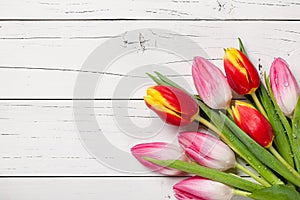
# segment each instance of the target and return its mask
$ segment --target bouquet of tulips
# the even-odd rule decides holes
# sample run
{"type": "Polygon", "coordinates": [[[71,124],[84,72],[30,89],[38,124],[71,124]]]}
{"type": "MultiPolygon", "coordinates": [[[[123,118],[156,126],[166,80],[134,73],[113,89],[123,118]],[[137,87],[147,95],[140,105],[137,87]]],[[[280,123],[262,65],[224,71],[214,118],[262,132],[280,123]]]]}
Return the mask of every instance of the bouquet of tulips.
{"type": "Polygon", "coordinates": [[[269,76],[265,73],[262,81],[256,69],[250,61],[242,43],[239,38],[240,50],[232,48],[225,49],[224,61],[225,77],[220,69],[204,58],[195,56],[192,67],[192,75],[198,95],[190,94],[183,88],[165,76],[156,71],[156,75],[147,74],[158,85],[148,88],[147,94],[144,98],[146,105],[167,123],[177,126],[185,126],[195,122],[209,129],[212,134],[205,132],[200,129],[196,132],[183,132],[179,134],[178,140],[181,147],[163,142],[144,143],[132,147],[131,152],[143,165],[162,174],[169,175],[189,174],[194,175],[174,185],[175,197],[180,200],[194,199],[220,200],[231,199],[235,194],[261,200],[293,200],[300,199],[299,189],[300,184],[300,90],[297,81],[291,72],[286,61],[281,58],[275,58],[271,66],[269,76]],[[240,177],[228,170],[233,168],[239,170],[251,176],[252,180],[240,177]],[[245,96],[245,100],[232,100],[232,90],[237,94],[245,96]],[[251,167],[246,167],[238,162],[236,157],[240,158],[251,167]]]}

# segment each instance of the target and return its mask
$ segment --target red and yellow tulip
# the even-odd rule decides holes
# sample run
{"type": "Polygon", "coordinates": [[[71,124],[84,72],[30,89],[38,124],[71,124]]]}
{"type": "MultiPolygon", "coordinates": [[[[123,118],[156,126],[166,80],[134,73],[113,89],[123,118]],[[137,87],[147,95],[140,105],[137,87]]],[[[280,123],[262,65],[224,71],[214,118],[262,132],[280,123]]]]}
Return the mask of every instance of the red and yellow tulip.
{"type": "Polygon", "coordinates": [[[257,71],[253,65],[245,55],[240,51],[236,49],[232,48],[229,48],[225,50],[225,54],[223,59],[224,63],[225,72],[227,77],[228,82],[231,88],[236,92],[241,95],[250,94],[254,92],[259,87],[260,83],[260,79],[257,71]]]}
{"type": "Polygon", "coordinates": [[[186,125],[190,123],[198,116],[199,110],[198,105],[192,97],[185,92],[177,88],[170,86],[157,85],[149,88],[148,87],[147,94],[144,98],[146,105],[157,114],[160,118],[164,120],[168,123],[178,126],[182,125],[182,126],[186,125]]]}
{"type": "Polygon", "coordinates": [[[266,148],[271,147],[274,136],[274,132],[272,127],[268,120],[257,110],[250,104],[245,102],[239,101],[235,101],[235,105],[233,106],[232,107],[232,113],[235,121],[238,126],[254,140],[259,144],[264,147],[266,148]]]}

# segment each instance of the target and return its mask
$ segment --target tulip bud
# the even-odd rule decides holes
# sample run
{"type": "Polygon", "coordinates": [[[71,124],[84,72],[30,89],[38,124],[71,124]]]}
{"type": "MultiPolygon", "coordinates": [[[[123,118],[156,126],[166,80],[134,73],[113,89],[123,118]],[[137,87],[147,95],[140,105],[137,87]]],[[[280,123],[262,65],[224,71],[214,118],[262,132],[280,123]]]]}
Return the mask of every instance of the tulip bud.
{"type": "Polygon", "coordinates": [[[221,171],[225,171],[229,169],[234,167],[236,162],[235,155],[231,149],[225,144],[220,140],[210,135],[199,132],[182,132],[178,138],[180,144],[188,156],[200,164],[207,167],[217,169],[221,171]]]}
{"type": "Polygon", "coordinates": [[[286,61],[281,58],[276,58],[273,62],[271,66],[270,73],[270,82],[273,93],[278,105],[286,116],[291,117],[293,116],[294,109],[295,109],[298,98],[299,98],[300,92],[299,86],[295,78],[290,70],[288,65],[286,61]]]}
{"type": "Polygon", "coordinates": [[[260,79],[257,71],[253,65],[245,55],[240,51],[236,49],[232,48],[229,48],[225,50],[225,54],[223,59],[224,63],[225,72],[227,77],[228,82],[232,89],[237,93],[241,95],[250,94],[254,92],[259,87],[260,83],[260,79]]]}
{"type": "Polygon", "coordinates": [[[170,86],[157,85],[149,88],[148,87],[147,94],[144,98],[146,105],[151,109],[157,113],[160,118],[164,120],[168,123],[178,126],[182,125],[186,125],[190,123],[198,116],[199,110],[198,105],[192,97],[185,92],[177,88],[170,86]]]}
{"type": "Polygon", "coordinates": [[[257,110],[250,104],[245,102],[240,101],[236,101],[234,106],[232,106],[232,111],[236,124],[246,133],[254,140],[259,144],[264,147],[266,148],[271,147],[274,136],[273,128],[272,127],[268,120],[257,110]]]}
{"type": "Polygon", "coordinates": [[[179,200],[204,200],[202,199],[209,200],[229,200],[233,197],[234,193],[234,189],[222,183],[203,178],[201,177],[195,176],[190,178],[189,178],[182,181],[178,183],[173,186],[173,189],[175,193],[175,197],[179,200]]]}
{"type": "Polygon", "coordinates": [[[181,160],[186,161],[188,160],[180,148],[174,145],[163,142],[154,142],[152,143],[146,143],[135,145],[135,146],[131,148],[131,152],[139,162],[148,168],[159,173],[167,175],[177,175],[182,173],[182,171],[175,169],[160,166],[153,163],[142,158],[144,157],[148,157],[160,160],[181,160]]]}
{"type": "Polygon", "coordinates": [[[207,60],[201,57],[195,57],[192,68],[192,74],[195,86],[199,95],[204,102],[209,106],[214,109],[225,109],[229,106],[232,96],[231,90],[229,85],[226,79],[220,69],[207,60]]]}

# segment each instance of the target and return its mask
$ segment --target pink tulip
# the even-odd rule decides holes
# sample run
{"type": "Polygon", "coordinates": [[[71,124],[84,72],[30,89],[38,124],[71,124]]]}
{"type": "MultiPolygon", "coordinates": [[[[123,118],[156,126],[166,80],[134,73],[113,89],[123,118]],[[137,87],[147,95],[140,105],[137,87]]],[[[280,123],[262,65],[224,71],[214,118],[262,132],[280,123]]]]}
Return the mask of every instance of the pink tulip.
{"type": "Polygon", "coordinates": [[[175,197],[179,200],[204,200],[202,199],[209,200],[228,200],[232,198],[233,196],[233,189],[226,185],[218,182],[203,178],[196,176],[189,178],[182,181],[173,186],[173,189],[175,193],[175,197]]]}
{"type": "Polygon", "coordinates": [[[274,94],[276,100],[283,113],[287,116],[292,117],[297,101],[299,97],[300,91],[298,84],[295,78],[290,70],[288,65],[286,61],[281,58],[276,58],[273,62],[271,66],[270,73],[270,81],[272,90],[274,94]]]}
{"type": "Polygon", "coordinates": [[[195,86],[199,95],[204,102],[209,106],[214,109],[226,109],[229,105],[232,98],[232,94],[231,89],[227,81],[227,80],[223,74],[220,69],[207,60],[201,57],[195,57],[192,68],[192,74],[195,86]]]}
{"type": "Polygon", "coordinates": [[[165,167],[160,166],[143,159],[143,157],[148,157],[160,160],[181,160],[186,161],[188,160],[180,148],[174,145],[163,142],[153,142],[151,143],[146,143],[135,145],[135,146],[131,148],[131,152],[139,162],[148,168],[159,173],[167,175],[178,175],[182,173],[182,171],[165,167]]]}
{"type": "Polygon", "coordinates": [[[229,169],[234,167],[236,162],[235,155],[231,149],[224,143],[220,140],[210,135],[199,132],[182,132],[178,138],[180,144],[188,156],[200,164],[207,167],[217,169],[221,171],[225,171],[229,169]]]}

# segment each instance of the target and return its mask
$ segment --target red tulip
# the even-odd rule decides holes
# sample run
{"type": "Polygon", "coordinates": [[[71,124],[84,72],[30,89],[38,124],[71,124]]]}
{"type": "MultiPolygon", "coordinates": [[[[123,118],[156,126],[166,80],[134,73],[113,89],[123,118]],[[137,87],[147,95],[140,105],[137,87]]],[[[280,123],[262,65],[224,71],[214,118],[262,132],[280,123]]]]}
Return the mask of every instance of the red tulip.
{"type": "Polygon", "coordinates": [[[217,169],[223,171],[227,170],[234,167],[236,162],[235,155],[231,149],[225,144],[220,140],[213,136],[199,132],[185,132],[180,134],[178,138],[180,144],[188,156],[200,164],[207,167],[217,169]]]}
{"type": "Polygon", "coordinates": [[[162,174],[169,175],[177,175],[182,173],[182,171],[175,169],[160,166],[153,163],[142,158],[144,157],[148,157],[160,160],[181,160],[186,161],[188,160],[180,148],[174,145],[162,142],[154,142],[152,143],[146,143],[135,145],[135,146],[131,148],[131,152],[139,162],[148,168],[162,174]]]}
{"type": "Polygon", "coordinates": [[[174,87],[168,86],[157,85],[149,88],[148,87],[147,94],[144,98],[146,105],[151,109],[157,113],[160,118],[164,120],[168,123],[178,126],[182,125],[186,125],[190,123],[198,116],[199,110],[198,105],[192,97],[185,92],[181,90],[174,87]]]}
{"type": "Polygon", "coordinates": [[[281,58],[276,58],[273,62],[271,66],[270,73],[270,82],[273,93],[277,102],[283,113],[287,116],[292,117],[298,99],[300,94],[300,91],[299,86],[295,78],[290,70],[288,65],[286,61],[281,58]]]}
{"type": "Polygon", "coordinates": [[[195,86],[199,95],[204,102],[210,107],[214,109],[226,109],[229,105],[232,97],[232,93],[229,85],[225,77],[219,68],[214,65],[207,60],[201,57],[195,57],[194,62],[192,68],[192,74],[195,86]]]}
{"type": "Polygon", "coordinates": [[[264,147],[266,148],[271,147],[274,136],[273,128],[272,127],[268,120],[257,110],[250,104],[245,102],[240,101],[236,101],[234,106],[232,107],[232,111],[236,124],[246,133],[259,144],[264,147]]]}
{"type": "Polygon", "coordinates": [[[224,63],[225,72],[227,77],[228,82],[232,89],[239,94],[244,95],[253,93],[259,87],[260,83],[260,79],[257,71],[253,65],[245,55],[240,51],[236,49],[232,48],[229,48],[225,50],[225,54],[223,59],[224,63]]]}
{"type": "Polygon", "coordinates": [[[234,190],[230,187],[222,183],[221,183],[200,177],[196,176],[189,178],[182,181],[178,183],[173,186],[173,189],[175,193],[175,197],[179,200],[228,200],[232,198],[234,194],[234,190]]]}

